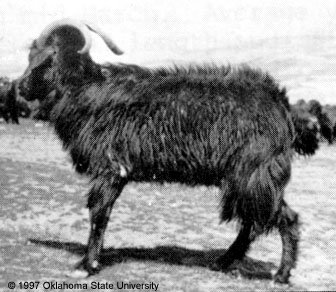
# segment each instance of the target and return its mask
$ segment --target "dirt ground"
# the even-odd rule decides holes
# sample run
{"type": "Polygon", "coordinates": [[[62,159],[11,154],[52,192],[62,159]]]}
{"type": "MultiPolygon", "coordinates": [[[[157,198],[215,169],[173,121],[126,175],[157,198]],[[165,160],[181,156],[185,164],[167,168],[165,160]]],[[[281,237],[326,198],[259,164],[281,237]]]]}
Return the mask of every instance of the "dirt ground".
{"type": "MultiPolygon", "coordinates": [[[[246,260],[230,273],[212,272],[206,267],[215,257],[226,249],[236,237],[236,224],[219,224],[218,209],[218,189],[201,187],[193,188],[177,185],[128,184],[114,209],[105,237],[105,249],[102,256],[103,266],[101,273],[84,280],[75,281],[66,277],[66,273],[79,261],[85,250],[89,225],[85,194],[88,189],[88,179],[76,175],[67,156],[48,125],[27,120],[21,120],[21,126],[3,124],[0,120],[0,286],[3,291],[23,291],[19,286],[20,281],[40,281],[39,288],[26,291],[49,291],[47,283],[88,284],[88,289],[79,289],[75,291],[99,291],[90,285],[94,282],[114,284],[113,289],[104,291],[155,291],[148,289],[117,288],[117,282],[147,284],[154,283],[159,285],[157,291],[202,291],[301,290],[336,290],[336,193],[336,146],[323,145],[313,158],[296,158],[293,164],[293,177],[286,191],[287,202],[301,215],[301,233],[300,252],[296,269],[292,272],[291,285],[275,285],[268,279],[270,271],[274,272],[280,263],[281,243],[278,233],[274,233],[259,239],[253,244],[246,260]],[[265,271],[265,279],[249,279],[256,268],[265,271]],[[10,281],[15,281],[16,289],[10,290],[6,287],[10,281]]],[[[71,291],[56,288],[51,291],[71,291]]]]}

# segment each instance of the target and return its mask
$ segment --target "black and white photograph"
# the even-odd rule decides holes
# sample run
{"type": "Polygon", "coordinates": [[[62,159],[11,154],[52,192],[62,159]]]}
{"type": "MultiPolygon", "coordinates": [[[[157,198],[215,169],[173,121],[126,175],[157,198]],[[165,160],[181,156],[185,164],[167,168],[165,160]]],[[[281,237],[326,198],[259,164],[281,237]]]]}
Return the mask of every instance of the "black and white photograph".
{"type": "Polygon", "coordinates": [[[32,1],[2,0],[0,8],[0,291],[135,291],[186,292],[253,291],[336,291],[336,0],[271,1],[267,0],[181,0],[177,1],[131,0],[84,0],[32,1]]]}

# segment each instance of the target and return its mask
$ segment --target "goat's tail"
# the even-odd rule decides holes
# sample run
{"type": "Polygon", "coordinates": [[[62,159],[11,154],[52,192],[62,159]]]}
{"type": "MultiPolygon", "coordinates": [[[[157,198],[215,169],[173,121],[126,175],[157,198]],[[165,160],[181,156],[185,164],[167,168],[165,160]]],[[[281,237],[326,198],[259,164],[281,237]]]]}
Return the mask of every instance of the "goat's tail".
{"type": "Polygon", "coordinates": [[[221,221],[229,221],[233,219],[237,219],[242,222],[248,223],[252,223],[255,229],[262,232],[270,230],[276,223],[275,220],[280,204],[283,197],[284,189],[290,179],[291,169],[291,157],[290,153],[284,153],[272,157],[266,162],[261,162],[258,166],[246,165],[241,165],[222,181],[221,221]]]}

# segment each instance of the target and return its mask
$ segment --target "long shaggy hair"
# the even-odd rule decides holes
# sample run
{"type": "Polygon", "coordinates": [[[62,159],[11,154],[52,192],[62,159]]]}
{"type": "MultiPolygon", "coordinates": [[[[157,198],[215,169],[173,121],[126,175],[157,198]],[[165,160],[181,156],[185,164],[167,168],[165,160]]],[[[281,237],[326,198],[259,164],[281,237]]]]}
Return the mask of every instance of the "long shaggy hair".
{"type": "MultiPolygon", "coordinates": [[[[279,91],[270,77],[247,67],[235,71],[230,71],[224,79],[219,75],[211,74],[209,79],[197,74],[196,68],[191,68],[190,79],[187,69],[164,70],[153,71],[150,79],[143,79],[136,77],[137,82],[113,84],[105,87],[95,85],[85,88],[84,92],[75,91],[75,95],[63,95],[52,111],[51,120],[66,149],[70,150],[76,169],[80,172],[86,172],[95,177],[106,169],[119,174],[121,166],[126,169],[128,179],[134,181],[182,182],[191,185],[199,184],[220,186],[223,179],[239,189],[234,191],[227,187],[223,194],[223,220],[235,218],[249,218],[262,228],[266,227],[281,199],[279,190],[287,184],[290,174],[291,147],[294,137],[293,127],[287,110],[288,104],[284,91],[279,91]],[[251,93],[249,88],[251,84],[257,84],[255,93],[251,93]],[[240,206],[232,209],[231,204],[240,206]],[[257,86],[263,87],[261,92],[257,86]]],[[[212,73],[223,72],[227,67],[213,68],[212,73]]],[[[117,76],[117,83],[121,79],[117,76]]]]}

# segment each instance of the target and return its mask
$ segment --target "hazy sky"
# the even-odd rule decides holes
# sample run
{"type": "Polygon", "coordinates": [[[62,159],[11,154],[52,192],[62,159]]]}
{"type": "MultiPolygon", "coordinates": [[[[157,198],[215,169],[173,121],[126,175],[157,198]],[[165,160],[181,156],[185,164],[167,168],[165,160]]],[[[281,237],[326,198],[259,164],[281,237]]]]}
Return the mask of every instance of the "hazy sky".
{"type": "Polygon", "coordinates": [[[121,57],[114,56],[107,50],[99,39],[95,37],[92,55],[98,61],[114,61],[142,63],[158,63],[162,60],[173,59],[182,59],[190,52],[220,48],[225,48],[252,40],[276,37],[318,34],[323,35],[336,35],[336,0],[322,0],[318,1],[300,0],[291,1],[283,0],[236,0],[230,1],[210,0],[206,1],[190,0],[128,0],[116,1],[112,0],[102,1],[82,0],[78,1],[66,0],[48,1],[36,0],[25,1],[13,0],[1,0],[0,31],[0,75],[5,75],[13,77],[17,76],[26,68],[28,47],[31,42],[49,22],[64,17],[71,17],[90,21],[96,23],[110,34],[115,41],[126,53],[121,57]]]}

